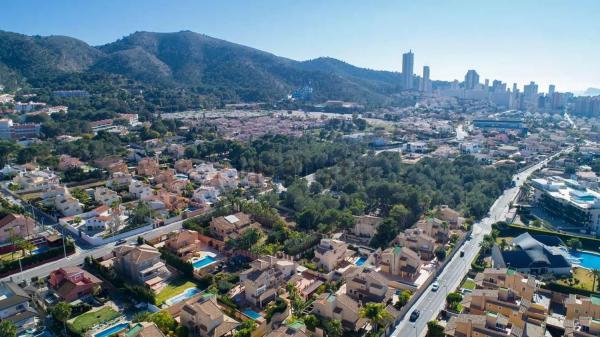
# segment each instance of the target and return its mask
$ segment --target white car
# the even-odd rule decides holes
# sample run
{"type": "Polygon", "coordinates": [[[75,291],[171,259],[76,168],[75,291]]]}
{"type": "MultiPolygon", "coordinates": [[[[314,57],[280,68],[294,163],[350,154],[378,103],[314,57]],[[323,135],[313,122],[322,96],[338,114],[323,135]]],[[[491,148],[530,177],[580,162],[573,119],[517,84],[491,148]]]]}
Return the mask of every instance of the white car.
{"type": "Polygon", "coordinates": [[[436,292],[439,289],[440,285],[438,281],[434,281],[436,282],[433,282],[432,287],[432,291],[436,292]]]}

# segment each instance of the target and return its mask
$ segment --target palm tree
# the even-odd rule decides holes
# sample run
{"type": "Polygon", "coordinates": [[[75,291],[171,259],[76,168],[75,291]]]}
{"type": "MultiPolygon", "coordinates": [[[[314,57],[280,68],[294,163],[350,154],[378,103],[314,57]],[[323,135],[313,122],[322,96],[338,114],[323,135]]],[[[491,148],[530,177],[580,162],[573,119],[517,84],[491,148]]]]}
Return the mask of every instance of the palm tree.
{"type": "Polygon", "coordinates": [[[333,319],[334,320],[329,320],[325,322],[325,329],[328,337],[341,337],[343,334],[343,330],[341,322],[339,320],[333,319]]]}
{"type": "Polygon", "coordinates": [[[17,333],[17,329],[15,325],[11,321],[7,320],[3,320],[0,324],[0,336],[11,337],[16,337],[17,333]]]}
{"type": "Polygon", "coordinates": [[[589,276],[593,277],[593,280],[592,291],[595,291],[596,287],[596,281],[600,276],[600,269],[592,269],[587,272],[589,276]]]}
{"type": "Polygon", "coordinates": [[[368,303],[360,309],[360,317],[365,318],[370,321],[374,331],[378,331],[380,325],[390,320],[391,319],[391,315],[386,309],[385,305],[382,303],[368,303]]]}

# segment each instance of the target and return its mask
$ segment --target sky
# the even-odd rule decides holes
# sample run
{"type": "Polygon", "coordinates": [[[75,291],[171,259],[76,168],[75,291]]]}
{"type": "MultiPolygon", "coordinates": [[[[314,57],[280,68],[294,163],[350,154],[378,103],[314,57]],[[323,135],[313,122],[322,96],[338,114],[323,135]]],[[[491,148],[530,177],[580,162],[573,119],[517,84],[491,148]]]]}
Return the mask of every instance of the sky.
{"type": "Polygon", "coordinates": [[[402,54],[410,49],[415,53],[415,71],[419,76],[423,65],[430,65],[433,80],[463,80],[467,69],[476,69],[482,79],[499,79],[511,86],[514,81],[521,87],[532,80],[540,85],[540,91],[546,92],[549,84],[555,84],[558,91],[579,91],[591,87],[600,87],[600,0],[500,0],[492,1],[470,0],[427,0],[413,1],[371,0],[222,0],[218,1],[164,0],[53,0],[11,0],[0,3],[0,29],[31,35],[69,35],[93,45],[105,44],[137,31],[171,32],[189,30],[256,48],[296,60],[304,60],[324,56],[333,57],[358,66],[379,70],[401,71],[402,54]]]}

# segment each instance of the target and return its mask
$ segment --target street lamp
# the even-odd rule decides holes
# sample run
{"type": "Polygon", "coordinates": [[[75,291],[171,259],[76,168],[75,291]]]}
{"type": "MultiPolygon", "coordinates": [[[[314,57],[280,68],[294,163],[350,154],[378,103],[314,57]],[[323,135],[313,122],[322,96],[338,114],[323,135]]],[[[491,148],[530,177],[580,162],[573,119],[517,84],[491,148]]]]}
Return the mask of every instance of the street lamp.
{"type": "Polygon", "coordinates": [[[418,334],[416,326],[416,321],[413,326],[415,333],[415,337],[418,337],[418,334]]]}

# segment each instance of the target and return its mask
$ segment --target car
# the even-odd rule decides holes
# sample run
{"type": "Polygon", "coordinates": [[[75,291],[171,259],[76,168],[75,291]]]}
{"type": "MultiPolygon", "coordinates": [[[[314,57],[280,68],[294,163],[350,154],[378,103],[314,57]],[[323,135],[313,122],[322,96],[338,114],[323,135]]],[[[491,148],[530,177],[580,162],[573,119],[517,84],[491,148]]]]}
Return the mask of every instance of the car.
{"type": "Polygon", "coordinates": [[[420,315],[420,311],[417,309],[415,310],[411,313],[410,318],[409,317],[410,322],[414,322],[418,319],[420,315]]]}
{"type": "Polygon", "coordinates": [[[433,282],[432,287],[432,291],[436,292],[440,287],[440,285],[438,281],[434,281],[436,282],[433,282]]]}
{"type": "Polygon", "coordinates": [[[116,241],[115,245],[119,245],[124,244],[127,242],[125,239],[120,239],[116,241]]]}
{"type": "Polygon", "coordinates": [[[464,250],[461,250],[460,253],[460,257],[464,257],[465,253],[464,250]]]}

